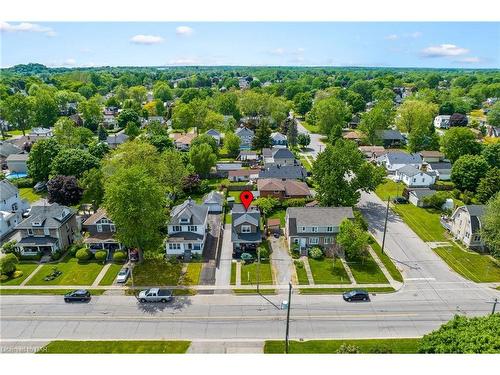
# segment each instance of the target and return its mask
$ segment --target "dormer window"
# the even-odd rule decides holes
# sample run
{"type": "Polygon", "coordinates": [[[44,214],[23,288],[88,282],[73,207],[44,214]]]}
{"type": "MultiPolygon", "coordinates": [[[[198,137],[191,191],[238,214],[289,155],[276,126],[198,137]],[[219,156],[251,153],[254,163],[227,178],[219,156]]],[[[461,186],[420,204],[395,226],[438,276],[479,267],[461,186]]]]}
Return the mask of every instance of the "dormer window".
{"type": "Polygon", "coordinates": [[[42,225],[42,221],[33,221],[31,222],[32,226],[37,227],[41,227],[42,225]]]}
{"type": "Polygon", "coordinates": [[[180,222],[185,224],[189,223],[189,219],[187,218],[182,218],[181,217],[180,222]]]}

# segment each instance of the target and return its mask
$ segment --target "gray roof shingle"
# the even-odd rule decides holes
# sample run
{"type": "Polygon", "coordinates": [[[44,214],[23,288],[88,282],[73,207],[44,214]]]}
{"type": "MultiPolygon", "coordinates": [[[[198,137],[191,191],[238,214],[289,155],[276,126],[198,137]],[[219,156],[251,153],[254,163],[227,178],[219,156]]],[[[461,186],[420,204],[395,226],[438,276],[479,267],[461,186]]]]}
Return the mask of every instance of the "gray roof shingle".
{"type": "Polygon", "coordinates": [[[56,203],[53,203],[48,205],[36,206],[31,206],[30,216],[21,222],[15,229],[29,229],[35,227],[39,227],[58,228],[76,214],[73,209],[56,203]],[[39,223],[42,225],[33,225],[33,223],[39,223]]]}
{"type": "Polygon", "coordinates": [[[292,207],[287,209],[286,214],[289,218],[295,219],[296,225],[299,227],[304,226],[308,227],[312,226],[325,227],[329,226],[338,227],[343,220],[347,218],[351,219],[355,218],[351,207],[292,207]]]}
{"type": "MultiPolygon", "coordinates": [[[[208,207],[204,205],[200,205],[196,204],[192,199],[188,199],[181,204],[174,207],[171,212],[171,219],[169,223],[171,225],[176,225],[181,224],[181,218],[182,219],[188,219],[187,224],[194,225],[200,225],[204,224],[208,214],[208,207]]],[[[184,225],[187,222],[182,222],[184,225]]]]}

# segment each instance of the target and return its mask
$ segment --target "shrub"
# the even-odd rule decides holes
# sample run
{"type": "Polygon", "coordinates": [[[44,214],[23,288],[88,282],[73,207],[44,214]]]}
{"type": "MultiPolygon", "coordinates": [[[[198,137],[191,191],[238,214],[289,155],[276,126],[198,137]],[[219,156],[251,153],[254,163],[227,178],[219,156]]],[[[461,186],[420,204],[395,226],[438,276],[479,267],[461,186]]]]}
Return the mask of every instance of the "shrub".
{"type": "Polygon", "coordinates": [[[107,256],[107,252],[102,250],[101,251],[97,251],[94,255],[94,256],[97,261],[104,262],[106,260],[107,256]]]}
{"type": "Polygon", "coordinates": [[[303,262],[299,260],[295,260],[294,263],[298,269],[300,269],[304,268],[304,266],[303,262]]]}
{"type": "Polygon", "coordinates": [[[354,210],[354,215],[355,221],[359,226],[361,228],[365,231],[369,230],[368,229],[368,223],[360,211],[356,210],[354,210]]]}
{"type": "Polygon", "coordinates": [[[20,260],[33,261],[37,261],[41,259],[42,255],[39,253],[38,254],[32,255],[20,255],[20,260]]]}
{"type": "Polygon", "coordinates": [[[23,271],[19,270],[16,270],[12,275],[12,277],[13,279],[18,278],[23,276],[23,271]]]}
{"type": "Polygon", "coordinates": [[[9,277],[13,275],[16,270],[16,264],[19,262],[17,258],[14,254],[10,253],[11,254],[7,254],[1,258],[0,259],[0,274],[9,276],[9,277]]]}
{"type": "Polygon", "coordinates": [[[116,251],[113,255],[113,261],[116,262],[124,262],[126,260],[127,256],[125,252],[123,251],[116,251]]]}
{"type": "Polygon", "coordinates": [[[355,345],[351,345],[349,344],[343,343],[338,349],[336,353],[339,354],[356,354],[360,352],[359,347],[355,345]]]}
{"type": "Polygon", "coordinates": [[[69,253],[71,257],[75,257],[77,252],[81,247],[81,246],[74,244],[73,244],[68,247],[68,253],[69,253]]]}
{"type": "Polygon", "coordinates": [[[377,344],[369,350],[370,353],[377,354],[390,354],[392,353],[392,349],[389,347],[385,345],[381,344],[377,344]]]}
{"type": "Polygon", "coordinates": [[[31,188],[34,186],[34,182],[32,178],[19,178],[11,181],[11,182],[19,188],[31,188]]]}
{"type": "Polygon", "coordinates": [[[62,255],[63,254],[59,251],[57,251],[51,254],[51,260],[56,261],[60,259],[62,255]]]}
{"type": "Polygon", "coordinates": [[[314,247],[309,250],[309,256],[314,259],[318,259],[322,258],[324,254],[323,253],[322,249],[318,247],[314,247]]]}
{"type": "Polygon", "coordinates": [[[312,199],[310,198],[295,198],[291,199],[288,199],[283,201],[282,203],[283,207],[303,207],[308,203],[312,201],[312,199]]]}
{"type": "Polygon", "coordinates": [[[17,242],[14,240],[13,240],[6,243],[2,246],[1,251],[6,254],[15,252],[15,247],[17,242]]]}
{"type": "Polygon", "coordinates": [[[261,246],[259,247],[260,259],[268,259],[269,257],[269,253],[268,249],[264,246],[261,246]]]}
{"type": "Polygon", "coordinates": [[[424,206],[428,206],[440,210],[450,196],[449,192],[444,191],[440,191],[432,195],[424,197],[423,200],[424,206]]]}
{"type": "Polygon", "coordinates": [[[86,261],[91,259],[92,255],[92,253],[86,248],[80,248],[76,253],[76,258],[80,261],[86,261]]]}

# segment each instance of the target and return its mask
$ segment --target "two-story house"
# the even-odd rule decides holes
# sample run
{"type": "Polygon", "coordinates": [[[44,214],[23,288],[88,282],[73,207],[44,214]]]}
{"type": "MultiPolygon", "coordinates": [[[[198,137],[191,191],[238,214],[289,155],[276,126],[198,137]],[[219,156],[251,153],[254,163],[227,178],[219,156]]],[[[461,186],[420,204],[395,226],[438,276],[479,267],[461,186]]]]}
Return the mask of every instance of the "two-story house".
{"type": "Polygon", "coordinates": [[[0,181],[0,240],[11,233],[22,220],[22,215],[29,207],[28,202],[20,198],[19,191],[17,187],[7,180],[5,179],[0,181]]]}
{"type": "Polygon", "coordinates": [[[234,252],[239,253],[250,251],[255,251],[257,247],[262,241],[262,234],[260,228],[260,212],[258,208],[253,206],[249,206],[247,211],[242,204],[235,204],[232,209],[231,213],[232,217],[231,232],[231,240],[233,244],[233,248],[234,252]]]}
{"type": "Polygon", "coordinates": [[[257,188],[260,193],[260,197],[274,197],[279,199],[298,198],[307,198],[312,196],[311,192],[309,188],[306,183],[301,181],[295,180],[286,180],[276,179],[272,178],[268,179],[267,178],[263,179],[262,178],[257,180],[257,188]]]}
{"type": "Polygon", "coordinates": [[[264,165],[265,167],[274,166],[272,165],[281,166],[290,166],[299,165],[294,155],[289,149],[285,148],[278,148],[274,147],[271,149],[263,149],[264,165]]]}
{"type": "Polygon", "coordinates": [[[94,253],[102,250],[106,251],[108,255],[108,259],[111,258],[114,252],[123,248],[122,244],[115,238],[116,228],[113,222],[109,217],[104,208],[99,208],[96,212],[86,219],[83,224],[84,236],[84,243],[90,251],[94,253]]]}
{"type": "Polygon", "coordinates": [[[190,198],[181,204],[174,207],[171,212],[171,218],[168,224],[168,238],[166,244],[166,254],[169,256],[197,254],[202,254],[205,243],[207,232],[209,206],[197,204],[190,198]]]}
{"type": "Polygon", "coordinates": [[[31,207],[30,216],[21,222],[15,229],[20,232],[21,239],[16,245],[22,255],[33,255],[41,253],[48,255],[57,251],[62,251],[69,245],[73,243],[75,239],[79,234],[79,230],[75,212],[70,208],[56,203],[31,207]]]}
{"type": "Polygon", "coordinates": [[[457,208],[451,216],[449,224],[449,230],[456,240],[457,239],[463,243],[468,247],[475,250],[484,250],[485,245],[481,238],[480,232],[481,226],[481,220],[484,214],[485,205],[466,205],[457,208]]]}
{"type": "Polygon", "coordinates": [[[292,207],[286,209],[285,222],[285,233],[290,247],[297,243],[302,255],[307,255],[307,248],[315,246],[330,247],[335,244],[335,237],[339,232],[339,226],[344,219],[354,219],[353,211],[351,207],[292,207]]]}
{"type": "Polygon", "coordinates": [[[245,127],[241,127],[236,130],[235,134],[240,138],[240,150],[248,150],[252,148],[252,144],[254,136],[254,132],[251,130],[245,127]]]}
{"type": "Polygon", "coordinates": [[[415,168],[420,169],[423,161],[421,156],[417,153],[410,154],[405,152],[399,151],[393,152],[388,152],[376,158],[377,165],[384,166],[388,173],[393,174],[397,170],[407,165],[411,165],[415,168]]]}

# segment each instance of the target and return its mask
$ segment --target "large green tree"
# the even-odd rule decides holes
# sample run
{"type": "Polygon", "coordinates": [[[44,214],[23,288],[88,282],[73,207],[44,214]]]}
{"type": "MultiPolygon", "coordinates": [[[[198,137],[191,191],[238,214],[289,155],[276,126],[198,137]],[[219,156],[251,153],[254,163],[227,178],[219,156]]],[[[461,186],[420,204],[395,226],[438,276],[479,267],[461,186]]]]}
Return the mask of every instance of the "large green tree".
{"type": "Polygon", "coordinates": [[[500,143],[492,143],[494,144],[489,144],[484,146],[482,150],[481,154],[489,164],[492,167],[496,167],[500,169],[500,143]]]}
{"type": "Polygon", "coordinates": [[[500,192],[498,192],[491,198],[486,205],[485,212],[481,220],[481,235],[482,239],[488,247],[490,253],[497,257],[500,257],[500,192]]]}
{"type": "Polygon", "coordinates": [[[103,171],[99,168],[94,168],[84,172],[79,182],[84,191],[83,194],[84,201],[92,203],[94,210],[98,209],[102,203],[104,198],[104,187],[105,181],[103,171]]]}
{"type": "Polygon", "coordinates": [[[480,153],[482,148],[480,143],[478,143],[475,134],[469,129],[461,127],[456,127],[448,130],[441,139],[441,149],[447,158],[454,162],[464,155],[476,155],[480,153]]]}
{"type": "Polygon", "coordinates": [[[59,154],[61,148],[57,141],[53,138],[48,138],[39,140],[34,144],[29,154],[27,162],[28,172],[29,176],[32,177],[35,182],[43,182],[47,181],[50,175],[52,162],[55,157],[59,154]]]}
{"type": "Polygon", "coordinates": [[[272,132],[267,119],[261,119],[256,129],[254,137],[252,143],[252,148],[259,150],[266,148],[271,147],[272,143],[271,136],[272,132]]]}
{"type": "Polygon", "coordinates": [[[216,165],[217,157],[210,145],[206,144],[201,144],[190,148],[189,155],[189,159],[195,170],[200,176],[207,177],[212,167],[216,165]]]}
{"type": "Polygon", "coordinates": [[[500,101],[497,101],[490,109],[488,113],[487,119],[489,124],[493,126],[500,126],[500,101]]]}
{"type": "Polygon", "coordinates": [[[185,165],[182,156],[181,152],[171,149],[164,152],[161,157],[165,166],[164,170],[164,177],[163,175],[162,180],[168,192],[175,194],[180,193],[183,189],[183,179],[189,174],[189,170],[185,165]]]}
{"type": "Polygon", "coordinates": [[[86,171],[99,166],[99,159],[93,156],[87,151],[80,149],[62,149],[53,160],[51,165],[52,171],[50,172],[54,175],[74,176],[79,179],[83,174],[86,171]]]}
{"type": "Polygon", "coordinates": [[[25,96],[20,93],[15,94],[7,97],[1,102],[2,116],[16,129],[22,131],[24,136],[26,131],[33,123],[34,109],[33,104],[28,97],[25,96]]]}
{"type": "Polygon", "coordinates": [[[345,253],[347,259],[354,260],[365,257],[368,253],[368,246],[369,234],[361,228],[361,226],[354,221],[349,219],[345,219],[340,223],[339,232],[336,238],[336,242],[341,246],[345,253]]]}
{"type": "Polygon", "coordinates": [[[172,128],[177,129],[187,132],[191,128],[196,127],[196,118],[193,109],[190,105],[185,103],[180,102],[175,105],[173,109],[172,118],[172,128]]]}
{"type": "Polygon", "coordinates": [[[485,176],[479,182],[477,189],[477,197],[480,202],[485,203],[500,190],[500,168],[494,167],[487,172],[485,176]]]}
{"type": "Polygon", "coordinates": [[[496,314],[479,317],[469,317],[456,315],[452,320],[446,323],[436,330],[426,335],[420,340],[419,349],[420,353],[461,354],[488,353],[495,354],[500,351],[500,314],[496,314]]]}
{"type": "Polygon", "coordinates": [[[37,126],[48,128],[53,126],[57,119],[59,114],[58,106],[53,94],[47,90],[41,89],[36,92],[34,99],[34,124],[37,126]]]}
{"type": "Polygon", "coordinates": [[[125,246],[145,251],[156,251],[162,242],[160,228],[164,226],[167,220],[165,205],[165,188],[145,167],[136,164],[131,166],[122,166],[111,176],[106,180],[105,187],[104,206],[116,226],[116,234],[118,238],[125,246]]]}
{"type": "Polygon", "coordinates": [[[376,187],[383,179],[385,173],[382,169],[367,162],[361,152],[357,149],[357,145],[353,142],[340,139],[333,145],[328,145],[323,152],[320,153],[313,165],[313,175],[317,184],[317,198],[322,206],[353,206],[358,202],[362,191],[373,191],[376,187]]]}
{"type": "Polygon", "coordinates": [[[432,125],[434,117],[437,115],[438,111],[437,105],[419,100],[405,100],[402,105],[398,108],[396,116],[396,125],[400,131],[411,134],[413,129],[417,129],[427,128],[432,125]]]}
{"type": "Polygon", "coordinates": [[[92,131],[96,131],[99,125],[103,120],[103,115],[102,100],[100,96],[94,96],[89,99],[81,102],[78,107],[84,121],[84,126],[92,131]]]}
{"type": "Polygon", "coordinates": [[[223,140],[225,149],[226,149],[229,155],[230,156],[234,158],[238,156],[240,149],[240,144],[241,140],[237,135],[232,132],[227,132],[229,133],[226,133],[223,140]]]}
{"type": "Polygon", "coordinates": [[[380,140],[378,136],[380,130],[387,129],[393,123],[395,114],[393,108],[392,102],[386,101],[380,101],[371,110],[362,114],[359,128],[363,133],[367,141],[370,145],[374,145],[380,143],[380,140]]]}
{"type": "Polygon", "coordinates": [[[332,96],[316,101],[307,119],[307,120],[313,124],[319,126],[320,132],[325,135],[331,135],[332,133],[341,134],[344,126],[351,117],[351,112],[348,106],[342,101],[332,96]]]}
{"type": "Polygon", "coordinates": [[[153,95],[155,99],[159,99],[160,101],[165,102],[173,99],[172,91],[171,90],[169,86],[166,82],[159,81],[154,85],[153,90],[153,95]]]}
{"type": "Polygon", "coordinates": [[[466,191],[464,190],[475,192],[481,178],[485,177],[489,167],[487,162],[482,156],[474,155],[463,155],[453,164],[451,172],[451,179],[459,190],[466,191]]]}

